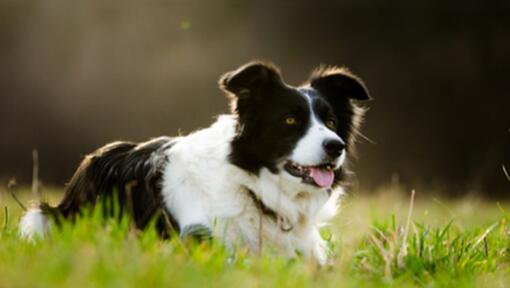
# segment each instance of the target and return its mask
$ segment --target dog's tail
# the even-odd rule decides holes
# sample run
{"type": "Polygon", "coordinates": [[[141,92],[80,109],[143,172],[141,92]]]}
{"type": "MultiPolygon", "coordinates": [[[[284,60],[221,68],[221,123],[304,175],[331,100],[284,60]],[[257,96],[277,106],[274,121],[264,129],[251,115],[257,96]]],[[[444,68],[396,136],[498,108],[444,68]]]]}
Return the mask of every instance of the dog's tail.
{"type": "Polygon", "coordinates": [[[63,198],[59,205],[52,207],[46,203],[29,209],[22,218],[20,224],[20,237],[31,240],[37,237],[43,237],[48,232],[50,224],[49,217],[58,225],[61,219],[74,219],[86,206],[94,206],[98,200],[102,201],[103,216],[114,216],[114,212],[119,215],[127,208],[132,215],[138,228],[144,228],[161,206],[160,183],[161,179],[162,167],[167,162],[164,150],[172,144],[171,138],[163,137],[139,144],[130,142],[115,142],[102,147],[85,157],[69,182],[63,198]],[[120,211],[113,212],[116,204],[120,211]]]}
{"type": "Polygon", "coordinates": [[[30,241],[36,238],[43,238],[49,230],[49,223],[47,215],[43,211],[40,207],[33,207],[28,210],[22,218],[20,222],[19,229],[20,236],[24,239],[30,240],[30,241]]]}

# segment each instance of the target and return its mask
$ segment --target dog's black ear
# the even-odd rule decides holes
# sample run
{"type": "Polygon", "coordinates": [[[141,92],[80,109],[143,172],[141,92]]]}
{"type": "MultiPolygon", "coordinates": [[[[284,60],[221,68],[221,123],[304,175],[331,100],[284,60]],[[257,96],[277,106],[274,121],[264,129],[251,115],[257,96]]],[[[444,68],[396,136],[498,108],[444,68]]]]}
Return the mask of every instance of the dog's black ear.
{"type": "Polygon", "coordinates": [[[274,64],[255,61],[246,64],[235,70],[224,74],[219,81],[220,88],[235,95],[239,98],[246,98],[256,93],[269,85],[282,84],[283,82],[279,70],[274,64]]]}
{"type": "Polygon", "coordinates": [[[352,73],[346,68],[328,67],[330,68],[320,68],[314,71],[310,79],[310,84],[311,86],[325,95],[335,95],[336,97],[340,96],[358,100],[370,100],[371,98],[367,88],[361,79],[352,73]]]}

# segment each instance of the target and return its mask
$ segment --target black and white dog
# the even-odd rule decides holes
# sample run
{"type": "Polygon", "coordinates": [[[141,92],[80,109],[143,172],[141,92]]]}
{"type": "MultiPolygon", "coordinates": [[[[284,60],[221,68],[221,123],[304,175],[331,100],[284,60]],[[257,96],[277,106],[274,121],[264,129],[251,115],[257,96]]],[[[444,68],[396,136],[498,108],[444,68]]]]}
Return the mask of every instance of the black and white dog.
{"type": "Polygon", "coordinates": [[[137,227],[143,229],[153,219],[157,218],[157,225],[163,236],[171,225],[182,237],[201,235],[217,237],[229,248],[239,245],[246,246],[256,254],[263,245],[275,247],[290,258],[298,253],[324,264],[327,257],[325,242],[320,236],[319,228],[336,213],[337,203],[343,192],[341,185],[346,175],[345,164],[351,153],[364,110],[354,102],[370,99],[368,92],[361,80],[344,68],[320,68],[313,72],[309,80],[303,86],[293,87],[284,82],[277,67],[269,63],[252,62],[222,76],[218,84],[228,94],[231,101],[231,115],[220,115],[212,126],[186,136],[157,138],[144,143],[118,142],[111,143],[86,156],[70,181],[62,201],[56,208],[45,204],[29,210],[21,220],[20,231],[22,237],[29,239],[46,235],[49,225],[48,217],[53,218],[56,224],[63,219],[73,219],[85,206],[106,201],[115,193],[123,208],[130,212],[137,227]]]}

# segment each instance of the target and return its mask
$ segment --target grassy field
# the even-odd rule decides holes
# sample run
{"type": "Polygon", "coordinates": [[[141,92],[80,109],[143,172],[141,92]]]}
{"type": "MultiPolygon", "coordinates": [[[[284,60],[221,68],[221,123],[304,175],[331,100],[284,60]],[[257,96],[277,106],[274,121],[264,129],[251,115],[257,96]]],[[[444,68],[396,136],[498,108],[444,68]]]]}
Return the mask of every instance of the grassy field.
{"type": "MultiPolygon", "coordinates": [[[[177,239],[161,242],[152,228],[143,232],[131,230],[129,221],[101,221],[101,216],[96,212],[81,219],[74,226],[68,225],[51,232],[51,237],[34,243],[21,242],[17,236],[17,226],[22,210],[4,190],[0,190],[0,287],[267,287],[271,286],[294,287],[377,287],[384,286],[405,287],[409,286],[444,287],[508,287],[510,283],[510,203],[495,203],[473,198],[451,201],[439,200],[418,191],[413,206],[408,197],[399,196],[389,188],[374,196],[347,196],[343,201],[341,212],[330,227],[325,227],[323,232],[332,249],[332,262],[326,267],[320,267],[301,259],[288,260],[280,258],[270,251],[266,251],[260,256],[247,255],[246,251],[236,251],[235,255],[230,255],[217,243],[194,246],[184,245],[177,239]]],[[[50,191],[47,196],[52,203],[58,200],[59,191],[50,191]]],[[[18,190],[22,202],[27,203],[31,195],[18,190]]]]}

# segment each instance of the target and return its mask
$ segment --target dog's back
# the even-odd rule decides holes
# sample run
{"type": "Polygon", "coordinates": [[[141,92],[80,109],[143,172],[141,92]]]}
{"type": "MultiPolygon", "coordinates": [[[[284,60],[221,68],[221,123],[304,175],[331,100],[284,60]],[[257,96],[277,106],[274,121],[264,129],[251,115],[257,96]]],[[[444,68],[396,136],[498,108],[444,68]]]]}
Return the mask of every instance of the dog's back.
{"type": "MultiPolygon", "coordinates": [[[[172,138],[161,137],[143,143],[123,142],[114,142],[104,146],[85,157],[69,182],[63,198],[58,207],[52,207],[45,203],[30,209],[23,218],[21,222],[21,235],[26,238],[31,239],[36,235],[42,236],[48,228],[47,216],[53,217],[57,225],[60,218],[73,219],[87,206],[91,207],[99,201],[102,203],[103,213],[106,216],[122,215],[126,210],[131,214],[137,228],[143,229],[156,214],[160,213],[161,198],[160,187],[162,166],[168,161],[163,151],[171,146],[173,142],[172,138]],[[116,206],[119,211],[114,211],[116,206]]],[[[161,233],[165,235],[167,226],[163,215],[159,215],[157,224],[161,233]]]]}

